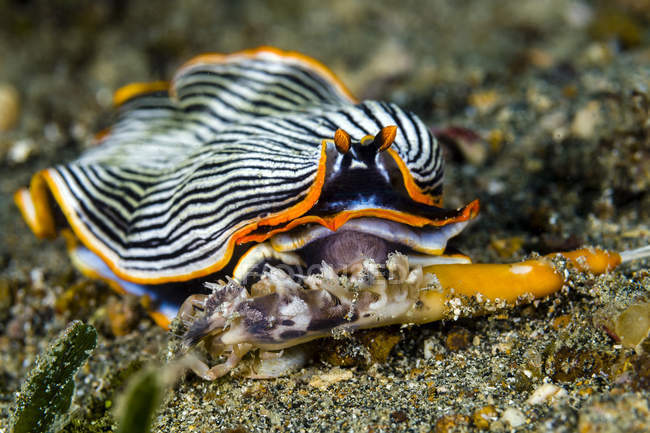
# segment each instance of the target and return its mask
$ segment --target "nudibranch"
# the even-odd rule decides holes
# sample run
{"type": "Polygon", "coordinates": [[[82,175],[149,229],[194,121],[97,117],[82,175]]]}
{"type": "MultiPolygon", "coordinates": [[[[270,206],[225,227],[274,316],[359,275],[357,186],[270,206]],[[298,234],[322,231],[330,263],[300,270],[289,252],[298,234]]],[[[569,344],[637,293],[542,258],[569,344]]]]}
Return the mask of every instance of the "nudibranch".
{"type": "Polygon", "coordinates": [[[276,351],[337,332],[400,323],[423,323],[481,311],[461,308],[474,302],[485,312],[496,306],[547,295],[561,288],[567,276],[558,269],[568,264],[581,271],[606,272],[622,262],[649,255],[648,247],[620,254],[589,249],[507,265],[474,264],[464,255],[444,253],[449,239],[460,233],[479,211],[478,200],[456,210],[442,208],[443,159],[441,149],[432,133],[418,117],[394,104],[376,101],[357,101],[327,67],[301,54],[266,47],[226,55],[210,54],[197,57],[181,67],[171,82],[129,84],[115,93],[116,121],[108,131],[97,136],[97,145],[72,162],[35,173],[29,187],[15,193],[15,200],[31,230],[42,239],[65,233],[72,261],[84,274],[106,280],[117,290],[148,296],[154,301],[153,319],[166,328],[177,313],[188,329],[184,339],[189,345],[202,341],[212,354],[226,356],[223,363],[210,367],[194,358],[192,369],[209,380],[227,373],[252,349],[276,351]]]}

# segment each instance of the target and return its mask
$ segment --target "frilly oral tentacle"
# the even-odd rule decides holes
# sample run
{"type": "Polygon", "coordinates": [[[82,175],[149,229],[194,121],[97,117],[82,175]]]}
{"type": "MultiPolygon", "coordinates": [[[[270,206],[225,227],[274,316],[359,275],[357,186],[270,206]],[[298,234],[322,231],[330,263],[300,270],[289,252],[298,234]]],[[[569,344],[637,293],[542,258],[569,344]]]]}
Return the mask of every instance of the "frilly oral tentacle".
{"type": "Polygon", "coordinates": [[[225,327],[231,319],[234,308],[249,297],[247,290],[235,280],[229,278],[226,284],[205,283],[206,287],[212,290],[212,295],[192,295],[184,302],[179,310],[179,316],[188,328],[184,338],[186,346],[190,346],[195,344],[202,338],[225,327]]]}
{"type": "MultiPolygon", "coordinates": [[[[317,338],[352,330],[397,324],[432,322],[436,320],[481,314],[552,293],[560,289],[570,276],[559,270],[556,262],[559,258],[578,271],[600,273],[613,269],[621,260],[619,254],[593,249],[583,249],[558,255],[551,255],[514,264],[443,264],[428,266],[423,270],[420,266],[410,266],[407,257],[399,253],[391,254],[387,260],[388,280],[375,261],[365,260],[359,273],[353,276],[337,275],[329,265],[323,264],[320,274],[304,277],[305,288],[295,282],[289,275],[277,268],[267,267],[261,279],[267,286],[264,295],[250,297],[236,281],[214,285],[212,294],[207,297],[191,297],[185,304],[182,310],[189,329],[184,339],[189,342],[205,341],[207,350],[214,355],[228,353],[225,363],[209,368],[197,360],[192,367],[200,376],[213,379],[230,371],[248,350],[281,350],[317,338]]],[[[646,257],[645,250],[631,252],[646,257]]]]}
{"type": "Polygon", "coordinates": [[[365,260],[358,274],[352,277],[337,275],[329,265],[323,264],[321,273],[304,277],[305,288],[298,284],[286,273],[278,268],[267,266],[258,283],[254,285],[256,293],[265,293],[250,297],[242,292],[242,287],[235,281],[211,285],[213,292],[209,297],[188,299],[182,311],[192,311],[184,317],[190,328],[185,336],[186,343],[194,343],[202,339],[206,344],[206,349],[215,356],[231,351],[224,363],[209,369],[199,364],[195,369],[202,377],[215,377],[232,369],[244,344],[250,345],[249,349],[278,350],[316,338],[326,336],[338,330],[364,328],[393,323],[415,305],[418,295],[417,284],[422,282],[420,266],[409,272],[406,257],[394,254],[388,261],[390,279],[386,279],[380,266],[372,260],[365,260]]]}
{"type": "Polygon", "coordinates": [[[340,283],[340,277],[330,265],[324,262],[321,265],[321,270],[320,274],[315,274],[307,276],[304,281],[309,288],[315,290],[324,290],[339,300],[343,300],[348,302],[352,302],[354,298],[354,293],[340,283]]]}
{"type": "Polygon", "coordinates": [[[296,290],[302,289],[301,285],[291,279],[289,275],[281,269],[267,264],[261,276],[259,281],[252,286],[251,291],[254,296],[258,296],[273,293],[277,293],[282,296],[287,295],[296,290]]]}

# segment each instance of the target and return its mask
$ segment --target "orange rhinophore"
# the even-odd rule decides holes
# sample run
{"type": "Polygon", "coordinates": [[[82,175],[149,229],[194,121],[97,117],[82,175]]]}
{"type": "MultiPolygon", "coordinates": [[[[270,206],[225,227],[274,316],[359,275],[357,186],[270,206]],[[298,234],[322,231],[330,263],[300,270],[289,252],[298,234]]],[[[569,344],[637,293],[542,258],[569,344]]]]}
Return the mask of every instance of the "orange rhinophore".
{"type": "Polygon", "coordinates": [[[335,132],[334,139],[335,145],[338,151],[343,154],[347,153],[349,151],[350,147],[351,140],[349,134],[344,131],[344,130],[339,128],[335,132]]]}
{"type": "Polygon", "coordinates": [[[395,139],[397,131],[397,126],[393,125],[389,125],[382,128],[374,139],[374,143],[378,151],[382,152],[386,150],[391,146],[395,139]]]}

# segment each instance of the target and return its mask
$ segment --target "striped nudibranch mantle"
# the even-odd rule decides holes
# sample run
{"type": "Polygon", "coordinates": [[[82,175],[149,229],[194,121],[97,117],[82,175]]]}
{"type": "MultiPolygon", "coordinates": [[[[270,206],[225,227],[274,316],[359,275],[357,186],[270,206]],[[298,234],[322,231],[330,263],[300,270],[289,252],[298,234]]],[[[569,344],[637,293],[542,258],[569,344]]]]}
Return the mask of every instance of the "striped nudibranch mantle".
{"type": "Polygon", "coordinates": [[[86,275],[107,280],[116,290],[149,296],[154,302],[153,318],[165,328],[177,314],[187,328],[184,340],[189,346],[202,341],[213,355],[224,355],[224,362],[210,367],[193,356],[190,367],[204,378],[214,379],[231,371],[250,350],[277,351],[337,332],[402,323],[421,323],[483,312],[554,292],[564,284],[566,275],[557,268],[567,264],[581,271],[606,272],[622,262],[650,255],[648,247],[619,254],[589,248],[508,265],[472,264],[466,256],[444,253],[448,240],[459,233],[478,214],[478,200],[454,211],[442,208],[443,161],[440,147],[426,125],[414,114],[388,102],[356,100],[327,67],[304,55],[265,47],[227,55],[210,54],[197,57],[183,66],[171,81],[129,85],[116,92],[117,117],[111,129],[97,137],[97,145],[72,162],[35,173],[29,187],[16,191],[15,200],[31,230],[42,239],[65,234],[73,263],[86,275]]]}

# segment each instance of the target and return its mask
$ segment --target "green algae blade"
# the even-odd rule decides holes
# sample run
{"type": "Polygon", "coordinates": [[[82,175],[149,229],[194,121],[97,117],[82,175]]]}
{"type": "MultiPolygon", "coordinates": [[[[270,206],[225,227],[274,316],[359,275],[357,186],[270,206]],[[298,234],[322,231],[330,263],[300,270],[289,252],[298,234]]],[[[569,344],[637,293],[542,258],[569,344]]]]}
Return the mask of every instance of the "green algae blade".
{"type": "Polygon", "coordinates": [[[10,423],[10,432],[15,433],[41,432],[46,433],[53,433],[64,427],[68,419],[67,413],[70,407],[74,389],[74,375],[89,356],[97,344],[97,333],[94,327],[85,324],[80,321],[73,321],[68,326],[46,352],[39,356],[22,386],[16,402],[16,407],[10,423]]]}
{"type": "Polygon", "coordinates": [[[132,379],[123,396],[120,406],[118,421],[118,433],[142,433],[149,432],[153,418],[161,402],[163,393],[166,387],[160,377],[162,373],[160,369],[148,368],[138,374],[132,379]]]}
{"type": "Polygon", "coordinates": [[[164,366],[153,366],[147,367],[133,377],[119,401],[115,416],[118,426],[117,433],[150,433],[154,418],[170,387],[175,384],[187,368],[185,362],[180,362],[172,362],[164,366]]]}

